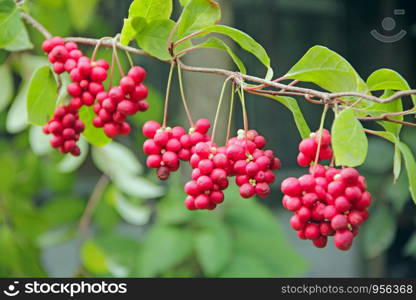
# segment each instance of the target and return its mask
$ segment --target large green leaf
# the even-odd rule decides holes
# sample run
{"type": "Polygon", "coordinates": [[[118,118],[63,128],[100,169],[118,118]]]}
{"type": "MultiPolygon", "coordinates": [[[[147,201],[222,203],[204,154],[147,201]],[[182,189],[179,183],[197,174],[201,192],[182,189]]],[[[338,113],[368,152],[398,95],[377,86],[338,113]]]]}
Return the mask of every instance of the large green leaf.
{"type": "Polygon", "coordinates": [[[203,30],[202,36],[211,33],[215,33],[222,34],[227,36],[236,42],[241,48],[254,55],[259,61],[265,65],[268,70],[267,72],[266,79],[271,79],[273,76],[273,71],[270,65],[270,59],[265,49],[257,42],[251,37],[247,34],[237,29],[228,26],[222,25],[214,25],[206,27],[203,30]]]}
{"type": "Polygon", "coordinates": [[[8,65],[4,64],[0,66],[0,76],[1,88],[2,90],[0,94],[0,112],[9,104],[13,96],[14,85],[13,84],[13,79],[11,71],[8,65]]]}
{"type": "MultiPolygon", "coordinates": [[[[151,55],[161,60],[169,60],[171,57],[168,51],[168,47],[167,42],[169,35],[171,31],[175,25],[174,21],[167,19],[165,20],[154,20],[149,23],[148,22],[144,28],[140,28],[140,31],[136,36],[137,42],[142,49],[151,55]]],[[[135,23],[133,23],[133,28],[139,28],[135,27],[135,23]]]]}
{"type": "Polygon", "coordinates": [[[36,126],[31,126],[29,133],[29,142],[33,152],[37,155],[41,156],[51,152],[52,148],[49,143],[50,138],[51,137],[42,132],[42,127],[36,126]]]}
{"type": "Polygon", "coordinates": [[[350,63],[341,56],[328,48],[321,46],[314,46],[293,66],[285,76],[286,78],[315,83],[317,85],[331,92],[354,91],[366,91],[367,88],[365,83],[350,64],[350,63]]]}
{"type": "Polygon", "coordinates": [[[144,204],[142,200],[137,198],[133,199],[129,199],[117,191],[115,199],[115,206],[117,210],[120,215],[127,223],[138,226],[142,226],[148,223],[152,213],[151,209],[148,205],[144,204]]]}
{"type": "Polygon", "coordinates": [[[57,96],[58,96],[57,89],[57,83],[53,73],[49,66],[44,66],[37,69],[33,75],[29,85],[27,96],[27,106],[28,120],[33,124],[41,126],[47,123],[53,115],[55,109],[57,96]]]}
{"type": "Polygon", "coordinates": [[[87,141],[91,144],[95,146],[100,147],[104,146],[112,140],[106,136],[102,128],[97,128],[93,126],[92,121],[95,115],[91,107],[83,106],[79,112],[79,116],[80,120],[84,123],[85,129],[82,135],[85,139],[87,141]]]}
{"type": "Polygon", "coordinates": [[[241,60],[227,44],[223,41],[215,37],[211,37],[206,41],[195,46],[195,48],[208,48],[222,50],[227,52],[230,56],[233,61],[238,68],[241,73],[246,74],[246,69],[243,62],[241,60]]]}
{"type": "Polygon", "coordinates": [[[12,42],[20,31],[23,25],[20,19],[20,16],[18,11],[14,0],[0,0],[0,48],[5,46],[12,42]]]}
{"type": "Polygon", "coordinates": [[[33,49],[33,45],[30,40],[29,35],[26,28],[23,24],[22,21],[20,25],[19,24],[20,29],[19,33],[15,36],[13,40],[8,43],[4,48],[5,50],[13,52],[16,51],[21,51],[26,50],[33,49]]]}
{"type": "Polygon", "coordinates": [[[347,109],[343,111],[336,117],[332,127],[332,144],[337,165],[355,167],[361,165],[366,159],[368,148],[368,141],[362,125],[356,118],[352,109],[347,109]]]}
{"type": "Polygon", "coordinates": [[[6,128],[9,133],[15,134],[20,132],[25,129],[28,125],[27,109],[26,106],[27,105],[26,96],[29,84],[25,81],[22,81],[19,88],[18,92],[10,107],[8,111],[6,123],[6,128]]]}
{"type": "Polygon", "coordinates": [[[94,20],[94,17],[99,0],[68,0],[67,2],[69,15],[72,23],[76,30],[83,31],[87,29],[92,20],[94,20]]]}
{"type": "Polygon", "coordinates": [[[195,238],[196,253],[205,275],[210,276],[214,276],[224,269],[225,266],[230,260],[232,252],[232,236],[224,223],[223,225],[215,229],[211,228],[208,228],[199,232],[195,238]]]}
{"type": "Polygon", "coordinates": [[[412,152],[408,146],[404,143],[399,141],[398,140],[397,145],[400,149],[402,153],[404,160],[408,177],[409,187],[410,192],[413,200],[416,204],[416,161],[412,152]]]}
{"type": "Polygon", "coordinates": [[[191,0],[185,7],[179,19],[177,28],[176,33],[177,38],[181,38],[205,28],[206,27],[214,24],[220,20],[221,16],[221,12],[219,4],[213,0],[191,0]]]}
{"type": "Polygon", "coordinates": [[[155,226],[150,229],[147,235],[142,248],[142,252],[139,258],[137,274],[134,275],[145,277],[151,277],[159,274],[164,271],[181,263],[192,251],[192,236],[189,230],[170,227],[155,226]]]}
{"type": "Polygon", "coordinates": [[[397,227],[394,217],[391,213],[387,208],[383,206],[379,206],[372,214],[371,218],[368,221],[364,226],[363,231],[364,253],[369,258],[375,258],[388,248],[393,241],[397,227]]]}

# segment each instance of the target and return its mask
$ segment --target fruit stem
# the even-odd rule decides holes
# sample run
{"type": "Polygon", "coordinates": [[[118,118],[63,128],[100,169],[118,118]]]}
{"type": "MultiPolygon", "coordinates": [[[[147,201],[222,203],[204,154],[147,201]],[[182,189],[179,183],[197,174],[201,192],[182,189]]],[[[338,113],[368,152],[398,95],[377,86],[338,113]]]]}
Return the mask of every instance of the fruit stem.
{"type": "Polygon", "coordinates": [[[178,73],[179,85],[180,89],[181,97],[184,107],[188,120],[189,123],[191,127],[194,127],[194,125],[190,111],[188,106],[187,103],[184,91],[184,89],[182,77],[182,73],[181,69],[180,64],[177,64],[178,68],[178,73]]]}
{"type": "Polygon", "coordinates": [[[115,53],[113,50],[112,55],[111,61],[110,74],[109,85],[109,89],[111,89],[113,82],[114,73],[115,61],[115,53]]]}
{"type": "Polygon", "coordinates": [[[167,119],[168,111],[169,96],[170,92],[172,78],[174,66],[175,66],[175,64],[172,60],[169,73],[167,85],[166,92],[164,107],[164,114],[162,128],[166,128],[167,119]]]}
{"type": "Polygon", "coordinates": [[[247,135],[248,129],[248,119],[246,107],[245,102],[244,91],[243,84],[242,86],[241,84],[239,93],[240,99],[240,101],[242,106],[243,116],[244,130],[247,135]]]}
{"type": "Polygon", "coordinates": [[[324,125],[326,114],[328,110],[328,104],[325,104],[324,109],[322,114],[319,128],[318,133],[318,145],[314,163],[313,174],[315,173],[315,170],[319,160],[319,156],[321,148],[322,140],[322,133],[324,125]]]}
{"type": "Polygon", "coordinates": [[[225,144],[229,140],[231,128],[231,125],[233,113],[234,104],[235,88],[235,84],[234,82],[232,83],[231,94],[230,107],[229,112],[227,128],[227,132],[225,144]]]}
{"type": "Polygon", "coordinates": [[[94,48],[91,59],[91,62],[94,62],[96,58],[98,51],[104,40],[113,39],[110,37],[104,37],[100,39],[99,40],[98,42],[94,48]]]}
{"type": "Polygon", "coordinates": [[[117,40],[118,34],[113,40],[113,53],[115,53],[115,58],[119,71],[123,78],[125,75],[121,66],[120,60],[118,54],[116,45],[117,41],[117,40]]]}
{"type": "Polygon", "coordinates": [[[213,127],[212,134],[212,141],[216,142],[215,141],[215,135],[217,127],[218,120],[220,111],[223,101],[226,86],[231,77],[228,77],[224,82],[222,87],[219,100],[216,111],[213,127]]]}
{"type": "Polygon", "coordinates": [[[131,68],[132,66],[133,68],[134,64],[133,60],[129,52],[125,50],[124,51],[125,53],[129,62],[131,68]]]}

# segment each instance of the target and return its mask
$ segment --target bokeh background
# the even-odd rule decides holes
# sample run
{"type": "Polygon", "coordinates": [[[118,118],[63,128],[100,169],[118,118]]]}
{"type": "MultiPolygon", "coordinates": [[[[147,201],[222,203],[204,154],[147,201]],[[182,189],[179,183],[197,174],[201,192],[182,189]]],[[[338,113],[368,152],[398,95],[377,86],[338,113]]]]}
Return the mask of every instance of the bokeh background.
{"type": "MultiPolygon", "coordinates": [[[[141,148],[144,139],[139,128],[148,119],[161,120],[162,104],[168,69],[164,63],[141,57],[134,57],[135,62],[148,70],[147,84],[151,87],[150,111],[130,119],[134,133],[103,148],[93,148],[83,145],[84,156],[78,159],[66,158],[48,148],[48,138],[42,135],[39,128],[26,124],[25,93],[30,76],[37,67],[48,62],[39,49],[41,36],[28,27],[35,48],[30,51],[14,52],[0,51],[1,106],[0,111],[0,277],[37,276],[68,277],[72,276],[145,277],[282,277],[290,276],[335,277],[373,276],[378,277],[416,277],[416,208],[407,191],[407,178],[403,175],[394,186],[392,180],[393,147],[385,141],[371,138],[368,160],[359,170],[366,175],[375,200],[369,221],[365,224],[350,251],[341,253],[329,242],[326,249],[317,249],[309,242],[299,240],[288,224],[290,215],[281,208],[279,183],[284,177],[301,175],[304,171],[296,166],[297,145],[300,139],[289,111],[276,102],[247,95],[250,125],[264,135],[283,162],[271,195],[267,200],[243,200],[235,188],[230,188],[225,201],[215,212],[188,212],[184,207],[182,186],[190,173],[186,169],[163,184],[157,181],[153,173],[143,167],[144,158],[141,148]]],[[[326,46],[347,58],[365,80],[376,69],[387,67],[397,70],[415,87],[416,5],[410,0],[222,0],[223,22],[247,32],[265,47],[269,54],[276,74],[281,76],[311,47],[317,44],[326,46]],[[406,37],[396,43],[386,44],[374,39],[369,33],[373,28],[386,35],[393,35],[402,29],[407,31],[406,37]],[[394,17],[397,26],[389,32],[381,26],[384,17],[394,17]],[[405,15],[395,16],[394,9],[405,9],[405,15]]],[[[92,37],[113,36],[119,32],[131,0],[26,0],[29,11],[55,35],[92,37]]],[[[194,117],[213,119],[223,78],[211,75],[187,73],[185,79],[186,91],[194,117]]],[[[202,50],[186,57],[187,64],[233,68],[232,63],[225,54],[211,50],[202,50]]],[[[175,78],[169,117],[170,124],[186,125],[175,78]]],[[[300,100],[301,107],[311,128],[317,129],[322,108],[300,100]]],[[[265,71],[254,58],[236,48],[251,74],[262,75],[265,71]]],[[[403,138],[416,153],[416,133],[414,129],[404,131],[403,138]]],[[[233,123],[235,130],[241,127],[241,112],[237,109],[233,123]]],[[[112,51],[103,49],[98,56],[109,59],[112,51]]],[[[120,51],[124,68],[128,68],[127,59],[120,51]]],[[[225,110],[219,127],[225,129],[225,110]]],[[[181,8],[175,1],[175,18],[181,8]]],[[[92,52],[92,48],[82,47],[86,51],[92,52]]]]}

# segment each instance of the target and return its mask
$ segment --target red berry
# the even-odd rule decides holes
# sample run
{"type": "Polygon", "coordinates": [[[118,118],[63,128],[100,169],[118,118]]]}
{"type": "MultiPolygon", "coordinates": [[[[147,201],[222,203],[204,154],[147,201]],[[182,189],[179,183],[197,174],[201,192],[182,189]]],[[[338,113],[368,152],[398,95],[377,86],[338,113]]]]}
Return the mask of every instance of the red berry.
{"type": "Polygon", "coordinates": [[[241,197],[245,198],[249,198],[253,196],[255,193],[255,188],[249,183],[244,183],[239,189],[241,197]]]}
{"type": "Polygon", "coordinates": [[[351,206],[350,202],[343,196],[341,196],[335,199],[335,206],[338,212],[345,212],[349,210],[351,206]]]}
{"type": "Polygon", "coordinates": [[[130,94],[132,100],[134,101],[138,101],[146,99],[148,96],[148,90],[146,86],[142,84],[138,84],[140,85],[135,86],[134,90],[130,94]]]}
{"type": "Polygon", "coordinates": [[[291,227],[295,230],[300,230],[304,229],[305,225],[305,222],[300,220],[299,216],[295,214],[291,217],[290,222],[291,227]]]}
{"type": "Polygon", "coordinates": [[[313,192],[315,188],[315,179],[313,176],[309,175],[302,175],[298,180],[300,185],[302,189],[308,192],[313,192]]]}
{"type": "Polygon", "coordinates": [[[256,194],[260,197],[264,198],[268,196],[270,193],[270,187],[267,183],[263,182],[259,182],[261,183],[257,183],[255,187],[256,194]]]}
{"type": "Polygon", "coordinates": [[[339,214],[332,218],[331,223],[331,227],[335,230],[337,230],[346,229],[348,224],[348,220],[346,216],[344,215],[339,214]]]}
{"type": "Polygon", "coordinates": [[[200,194],[200,190],[198,185],[196,181],[190,181],[185,184],[184,189],[185,193],[192,196],[196,196],[200,194]]]}
{"type": "Polygon", "coordinates": [[[335,245],[338,249],[346,251],[347,250],[351,247],[353,240],[354,237],[351,231],[347,230],[336,231],[334,238],[334,243],[335,245]]]}
{"type": "Polygon", "coordinates": [[[148,138],[153,138],[155,135],[157,131],[157,130],[161,128],[161,124],[155,121],[148,121],[143,125],[142,130],[143,134],[148,138]]]}
{"type": "Polygon", "coordinates": [[[136,67],[131,68],[129,72],[128,71],[128,76],[132,78],[135,82],[137,84],[138,84],[144,81],[146,77],[146,73],[145,69],[139,66],[134,66],[136,67]]]}
{"type": "Polygon", "coordinates": [[[199,132],[203,134],[207,133],[211,125],[209,121],[210,120],[204,119],[199,119],[195,124],[195,131],[199,132]]]}
{"type": "Polygon", "coordinates": [[[346,184],[344,185],[351,186],[356,185],[358,181],[358,177],[360,176],[357,170],[353,168],[344,168],[346,169],[342,169],[340,173],[341,177],[341,180],[346,184]]]}
{"type": "Polygon", "coordinates": [[[126,116],[133,115],[137,112],[137,105],[134,103],[128,100],[124,100],[120,102],[119,102],[117,106],[117,110],[123,114],[128,115],[126,116]]]}
{"type": "Polygon", "coordinates": [[[313,245],[314,243],[315,247],[320,248],[325,248],[327,244],[327,237],[325,236],[319,236],[317,239],[313,240],[313,245]]]}
{"type": "Polygon", "coordinates": [[[117,136],[118,132],[118,127],[113,123],[106,123],[103,128],[104,128],[104,132],[108,137],[112,139],[117,136]]]}
{"type": "Polygon", "coordinates": [[[285,201],[285,207],[289,210],[294,212],[298,210],[302,207],[302,202],[300,198],[296,197],[291,197],[286,195],[285,197],[284,195],[285,201]]]}
{"type": "Polygon", "coordinates": [[[306,156],[314,160],[317,149],[317,145],[318,146],[314,138],[308,138],[303,140],[302,140],[300,144],[299,145],[299,151],[303,153],[306,156]]]}
{"type": "Polygon", "coordinates": [[[198,167],[201,171],[202,174],[206,174],[207,175],[211,173],[214,168],[214,165],[212,161],[208,159],[203,159],[198,163],[198,167]]]}
{"type": "Polygon", "coordinates": [[[320,232],[319,227],[318,225],[314,223],[309,223],[311,224],[306,225],[305,230],[305,237],[308,239],[312,240],[316,239],[320,236],[320,232]]]}
{"type": "Polygon", "coordinates": [[[285,179],[281,184],[281,190],[283,193],[287,195],[296,197],[301,195],[302,190],[298,179],[293,177],[292,177],[285,179]]]}

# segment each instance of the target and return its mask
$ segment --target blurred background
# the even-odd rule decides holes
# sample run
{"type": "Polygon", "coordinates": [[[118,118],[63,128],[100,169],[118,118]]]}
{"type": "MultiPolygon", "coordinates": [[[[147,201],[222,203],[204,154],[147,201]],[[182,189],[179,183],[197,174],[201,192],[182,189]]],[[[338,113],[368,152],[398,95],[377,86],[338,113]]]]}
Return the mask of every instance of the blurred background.
{"type": "MultiPolygon", "coordinates": [[[[133,129],[131,137],[119,139],[103,148],[89,148],[84,142],[82,158],[68,158],[50,150],[47,137],[36,127],[28,125],[26,119],[25,95],[28,81],[33,71],[47,62],[39,47],[42,37],[28,27],[34,50],[10,53],[6,50],[0,50],[0,78],[2,90],[0,105],[0,276],[41,276],[64,277],[74,276],[143,277],[347,277],[362,276],[385,277],[416,277],[416,208],[407,190],[407,179],[403,174],[395,186],[392,181],[393,146],[383,140],[370,138],[369,160],[359,170],[366,175],[375,200],[370,217],[363,227],[351,250],[346,252],[337,251],[330,240],[326,249],[316,249],[310,242],[299,240],[288,224],[290,215],[282,209],[279,183],[285,177],[301,175],[305,171],[296,166],[297,146],[300,140],[290,112],[278,103],[253,96],[247,96],[250,126],[265,136],[283,163],[283,169],[279,171],[272,195],[265,200],[247,200],[240,198],[234,186],[228,190],[225,203],[213,212],[188,212],[183,205],[185,195],[182,188],[189,175],[189,168],[164,183],[157,182],[153,172],[143,167],[144,157],[141,148],[144,139],[139,128],[149,119],[161,120],[163,95],[169,66],[148,58],[134,57],[135,62],[148,70],[147,83],[151,90],[149,99],[151,110],[130,119],[133,129]]],[[[261,43],[270,55],[276,76],[284,75],[310,47],[318,44],[326,46],[344,56],[364,79],[378,68],[391,68],[402,74],[412,87],[416,86],[414,74],[416,39],[416,4],[410,0],[222,0],[223,23],[245,31],[261,43]],[[402,39],[393,43],[382,43],[369,33],[374,29],[388,38],[404,29],[407,33],[402,39]]],[[[131,0],[26,0],[30,13],[55,35],[92,37],[113,36],[120,31],[131,0]]],[[[185,87],[194,117],[213,119],[223,79],[212,75],[187,73],[185,79],[185,87]]],[[[232,61],[224,54],[211,49],[189,54],[185,61],[190,65],[233,68],[232,61]]],[[[169,117],[170,124],[187,126],[180,103],[179,92],[175,77],[169,117]]],[[[300,105],[312,130],[317,129],[322,108],[300,100],[300,105]]],[[[236,51],[244,61],[251,75],[264,75],[264,69],[254,58],[236,47],[236,51]]],[[[404,130],[403,139],[416,154],[416,130],[404,130]]],[[[234,129],[242,128],[241,113],[236,109],[234,129]]],[[[99,57],[110,59],[112,51],[103,49],[99,53],[99,57]]],[[[180,10],[179,1],[175,1],[174,19],[180,10]]],[[[120,51],[124,68],[128,68],[127,60],[120,51]]],[[[220,125],[225,128],[225,110],[220,125]]],[[[92,48],[82,47],[91,54],[92,48]]]]}

